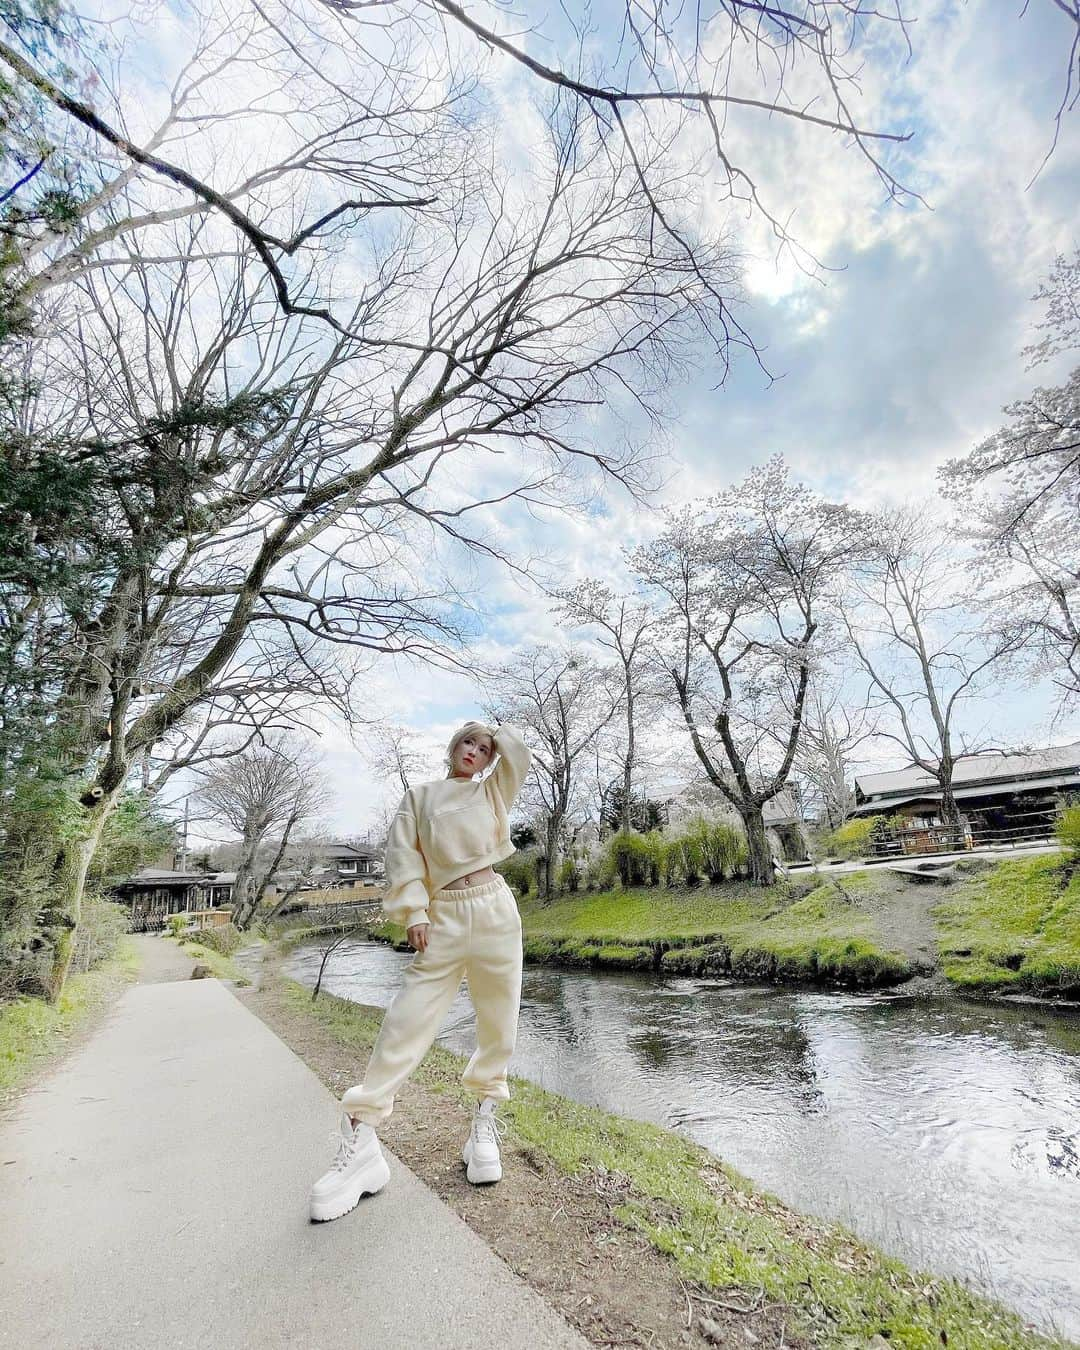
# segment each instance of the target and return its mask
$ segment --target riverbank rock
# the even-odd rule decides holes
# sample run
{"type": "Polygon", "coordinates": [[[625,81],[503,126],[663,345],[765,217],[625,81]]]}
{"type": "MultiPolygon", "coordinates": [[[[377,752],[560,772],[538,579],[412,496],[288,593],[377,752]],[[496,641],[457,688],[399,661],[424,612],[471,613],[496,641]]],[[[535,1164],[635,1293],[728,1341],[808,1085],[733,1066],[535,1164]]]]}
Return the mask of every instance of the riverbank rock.
{"type": "Polygon", "coordinates": [[[212,978],[212,971],[209,965],[202,963],[196,963],[191,972],[190,978],[195,979],[212,978]]]}

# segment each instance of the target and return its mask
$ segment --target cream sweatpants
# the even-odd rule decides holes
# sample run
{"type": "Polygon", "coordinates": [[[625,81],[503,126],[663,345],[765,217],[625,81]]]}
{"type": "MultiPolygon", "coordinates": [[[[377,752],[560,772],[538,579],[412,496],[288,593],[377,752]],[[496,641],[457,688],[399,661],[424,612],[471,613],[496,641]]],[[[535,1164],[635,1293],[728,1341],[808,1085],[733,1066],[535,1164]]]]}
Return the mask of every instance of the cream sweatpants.
{"type": "Polygon", "coordinates": [[[514,894],[502,878],[464,888],[438,891],[430,900],[427,949],[414,955],[406,970],[403,985],[386,1011],[362,1083],[347,1090],[341,1100],[342,1109],[371,1126],[387,1119],[392,1113],[395,1094],[427,1053],[465,975],[476,1016],[477,1046],[462,1075],[462,1081],[476,1098],[508,1099],[507,1067],[515,1047],[522,975],[522,927],[514,894]]]}

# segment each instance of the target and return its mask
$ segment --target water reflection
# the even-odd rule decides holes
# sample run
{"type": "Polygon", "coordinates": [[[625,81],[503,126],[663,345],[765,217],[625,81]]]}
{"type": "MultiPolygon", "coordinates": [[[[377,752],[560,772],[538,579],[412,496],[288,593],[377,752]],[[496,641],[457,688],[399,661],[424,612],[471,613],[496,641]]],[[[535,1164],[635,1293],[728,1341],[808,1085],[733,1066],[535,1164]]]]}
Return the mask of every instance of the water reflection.
{"type": "MultiPolygon", "coordinates": [[[[514,1072],[577,1100],[681,1130],[799,1208],[837,1219],[883,1247],[918,1265],[971,1279],[1030,1316],[1080,1337],[1080,1015],[1027,1005],[988,1005],[897,996],[834,994],[740,985],[722,979],[664,978],[645,973],[599,974],[526,967],[514,1072]]],[[[391,1001],[409,957],[381,945],[357,943],[339,953],[324,984],[333,993],[383,1007],[391,1001]]],[[[464,988],[446,1019],[439,1043],[466,1054],[474,1045],[474,1017],[464,988]]],[[[312,983],[318,954],[299,950],[291,960],[294,977],[312,983]]]]}

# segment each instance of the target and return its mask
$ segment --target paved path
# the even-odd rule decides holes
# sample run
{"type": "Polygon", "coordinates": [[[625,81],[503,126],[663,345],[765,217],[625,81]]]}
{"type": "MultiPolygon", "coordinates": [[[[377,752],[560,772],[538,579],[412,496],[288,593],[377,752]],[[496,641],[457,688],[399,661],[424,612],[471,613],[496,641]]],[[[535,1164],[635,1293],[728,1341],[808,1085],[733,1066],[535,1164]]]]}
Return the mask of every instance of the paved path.
{"type": "Polygon", "coordinates": [[[194,959],[183,952],[174,940],[150,934],[132,935],[131,940],[138,950],[140,958],[139,983],[155,983],[185,980],[189,979],[195,964],[194,959]]]}
{"type": "Polygon", "coordinates": [[[877,859],[859,859],[847,862],[791,863],[783,865],[782,869],[785,873],[796,876],[811,873],[816,869],[823,874],[832,874],[868,870],[878,870],[902,872],[919,865],[936,866],[978,858],[996,862],[1061,852],[1061,846],[1055,843],[1015,846],[984,847],[953,853],[910,854],[893,860],[877,859]]]}
{"type": "MultiPolygon", "coordinates": [[[[147,982],[127,990],[90,1041],[0,1118],[0,1346],[54,1350],[148,1350],[298,1347],[311,1350],[470,1350],[491,1345],[538,1350],[586,1350],[586,1343],[389,1151],[391,1184],[340,1221],[318,1225],[307,1221],[307,1189],[333,1156],[327,1133],[337,1125],[336,1101],[313,1073],[217,979],[161,981],[169,956],[160,950],[147,982]]],[[[497,1205],[498,1186],[484,1192],[497,1205]]]]}

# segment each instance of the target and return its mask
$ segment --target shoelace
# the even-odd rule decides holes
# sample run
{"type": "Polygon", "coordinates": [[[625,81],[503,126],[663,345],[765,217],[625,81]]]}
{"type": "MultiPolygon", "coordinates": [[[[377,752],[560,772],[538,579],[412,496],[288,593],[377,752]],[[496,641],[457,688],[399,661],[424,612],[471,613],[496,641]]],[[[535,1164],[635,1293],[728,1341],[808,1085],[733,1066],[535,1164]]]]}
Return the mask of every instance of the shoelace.
{"type": "Polygon", "coordinates": [[[477,1113],[474,1119],[474,1137],[478,1143],[484,1137],[498,1147],[499,1138],[503,1135],[505,1128],[504,1124],[492,1113],[477,1113]]]}
{"type": "Polygon", "coordinates": [[[328,1137],[331,1143],[338,1143],[338,1149],[335,1157],[331,1165],[331,1170],[341,1171],[351,1162],[355,1147],[355,1141],[348,1138],[339,1130],[330,1132],[328,1137]]]}

